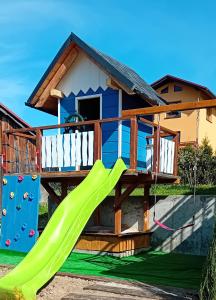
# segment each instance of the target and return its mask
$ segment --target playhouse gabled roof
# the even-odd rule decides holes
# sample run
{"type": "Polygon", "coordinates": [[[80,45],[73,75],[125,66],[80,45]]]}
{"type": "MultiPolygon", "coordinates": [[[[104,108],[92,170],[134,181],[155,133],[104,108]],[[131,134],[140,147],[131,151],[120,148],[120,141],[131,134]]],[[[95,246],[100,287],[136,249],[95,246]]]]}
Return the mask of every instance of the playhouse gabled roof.
{"type": "Polygon", "coordinates": [[[42,106],[37,105],[41,94],[44,91],[51,80],[51,74],[54,73],[61,64],[63,60],[63,56],[66,57],[65,53],[69,53],[70,49],[74,46],[82,50],[98,65],[113,79],[123,87],[124,87],[132,93],[137,94],[147,101],[152,105],[164,105],[165,103],[163,99],[156,93],[154,89],[143,80],[137,73],[127,66],[121,63],[109,56],[93,48],[87,44],[72,32],[53,60],[37,85],[29,98],[26,103],[26,105],[49,112],[49,113],[56,114],[56,111],[52,110],[45,106],[41,105],[42,106]]]}
{"type": "Polygon", "coordinates": [[[211,99],[211,98],[214,99],[216,98],[216,95],[210,90],[205,86],[189,81],[184,79],[167,74],[151,84],[152,88],[157,89],[168,83],[172,81],[172,82],[176,82],[184,84],[192,87],[198,90],[199,90],[205,94],[211,99]]]}

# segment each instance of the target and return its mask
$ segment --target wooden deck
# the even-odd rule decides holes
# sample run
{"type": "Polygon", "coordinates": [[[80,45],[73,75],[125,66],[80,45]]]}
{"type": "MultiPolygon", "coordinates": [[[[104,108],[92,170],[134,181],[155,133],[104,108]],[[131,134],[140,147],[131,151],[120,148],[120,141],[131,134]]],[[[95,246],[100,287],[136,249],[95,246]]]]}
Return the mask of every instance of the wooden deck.
{"type": "Polygon", "coordinates": [[[135,233],[120,234],[102,233],[83,233],[80,237],[74,249],[84,252],[94,252],[114,254],[121,255],[129,255],[135,252],[140,250],[149,249],[150,245],[151,232],[139,232],[135,233]]]}

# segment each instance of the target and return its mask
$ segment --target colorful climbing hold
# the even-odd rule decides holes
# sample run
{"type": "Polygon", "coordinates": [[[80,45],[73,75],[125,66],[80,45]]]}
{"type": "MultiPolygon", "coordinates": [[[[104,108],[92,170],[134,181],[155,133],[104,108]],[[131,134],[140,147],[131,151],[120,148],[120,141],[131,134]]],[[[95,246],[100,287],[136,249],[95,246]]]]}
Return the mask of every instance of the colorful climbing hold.
{"type": "Polygon", "coordinates": [[[32,237],[35,235],[35,230],[31,229],[29,232],[29,236],[32,237]]]}
{"type": "Polygon", "coordinates": [[[31,192],[29,195],[29,201],[32,201],[34,198],[33,194],[31,192]]]}
{"type": "Polygon", "coordinates": [[[10,246],[11,242],[8,238],[5,242],[5,244],[8,248],[10,246]]]}
{"type": "Polygon", "coordinates": [[[7,180],[8,179],[4,178],[3,178],[2,182],[3,180],[3,185],[6,185],[7,184],[7,180]]]}
{"type": "Polygon", "coordinates": [[[24,199],[27,199],[29,196],[28,192],[25,192],[23,196],[24,199]]]}
{"type": "Polygon", "coordinates": [[[16,208],[18,210],[22,209],[21,208],[21,205],[17,205],[16,208]]]}
{"type": "Polygon", "coordinates": [[[14,238],[14,241],[18,241],[20,237],[20,234],[16,234],[14,238]]]}
{"type": "Polygon", "coordinates": [[[10,199],[13,199],[15,195],[14,192],[10,192],[10,199]]]}
{"type": "Polygon", "coordinates": [[[2,215],[5,216],[6,216],[7,212],[6,209],[3,209],[2,211],[2,215]]]}
{"type": "Polygon", "coordinates": [[[37,175],[32,175],[32,180],[36,180],[37,179],[37,175]]]}
{"type": "Polygon", "coordinates": [[[22,182],[24,180],[24,176],[20,175],[18,177],[18,182],[22,182]]]}
{"type": "Polygon", "coordinates": [[[27,225],[26,223],[23,223],[21,227],[22,231],[24,231],[26,229],[27,225]]]}

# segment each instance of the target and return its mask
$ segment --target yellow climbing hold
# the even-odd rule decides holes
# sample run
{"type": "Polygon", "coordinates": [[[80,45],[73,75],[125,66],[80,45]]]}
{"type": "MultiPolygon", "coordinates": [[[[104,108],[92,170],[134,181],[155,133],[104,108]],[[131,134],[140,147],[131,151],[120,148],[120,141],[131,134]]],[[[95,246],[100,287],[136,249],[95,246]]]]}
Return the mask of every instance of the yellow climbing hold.
{"type": "Polygon", "coordinates": [[[3,178],[3,184],[6,185],[7,183],[7,179],[5,178],[3,178]]]}
{"type": "Polygon", "coordinates": [[[28,192],[25,192],[23,196],[24,199],[27,199],[29,196],[28,192]]]}
{"type": "Polygon", "coordinates": [[[37,179],[37,175],[32,175],[32,179],[35,180],[37,179]]]}
{"type": "Polygon", "coordinates": [[[10,192],[10,198],[13,199],[15,195],[14,192],[10,192]]]}

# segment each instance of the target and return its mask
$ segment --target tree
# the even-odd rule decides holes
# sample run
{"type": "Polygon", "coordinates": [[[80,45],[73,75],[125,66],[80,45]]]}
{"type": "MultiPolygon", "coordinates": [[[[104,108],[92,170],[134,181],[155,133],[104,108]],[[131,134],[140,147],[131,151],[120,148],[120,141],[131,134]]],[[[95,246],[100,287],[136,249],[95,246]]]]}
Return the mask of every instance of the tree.
{"type": "Polygon", "coordinates": [[[216,183],[216,158],[213,152],[213,150],[207,138],[204,138],[201,145],[196,147],[197,146],[187,146],[179,150],[179,159],[178,163],[179,169],[179,173],[181,180],[183,184],[189,184],[191,188],[195,183],[195,167],[197,164],[196,173],[196,184],[212,184],[216,183]]]}
{"type": "Polygon", "coordinates": [[[200,290],[200,300],[216,300],[216,226],[215,226],[213,239],[211,247],[210,247],[209,251],[203,270],[201,283],[200,290]]]}

